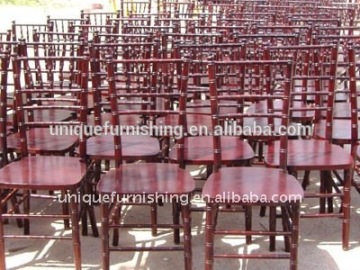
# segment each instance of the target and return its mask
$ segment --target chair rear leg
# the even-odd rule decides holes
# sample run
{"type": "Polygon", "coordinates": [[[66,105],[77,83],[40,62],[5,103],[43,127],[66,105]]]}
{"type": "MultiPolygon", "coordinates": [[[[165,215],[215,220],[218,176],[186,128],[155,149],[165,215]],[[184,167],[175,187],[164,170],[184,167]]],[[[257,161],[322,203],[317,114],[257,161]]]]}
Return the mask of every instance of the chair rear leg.
{"type": "MultiPolygon", "coordinates": [[[[175,225],[179,225],[180,221],[179,217],[180,211],[179,204],[175,199],[172,201],[172,205],[173,211],[172,210],[173,218],[173,224],[175,225]]],[[[175,244],[179,244],[180,242],[180,232],[179,228],[174,228],[174,242],[175,244]]]]}
{"type": "MultiPolygon", "coordinates": [[[[275,232],[276,230],[276,206],[270,206],[269,209],[269,231],[271,232],[275,232]]],[[[269,237],[270,241],[269,250],[271,251],[275,251],[276,247],[276,240],[274,235],[272,235],[269,237]]]]}
{"type": "Polygon", "coordinates": [[[104,270],[108,270],[110,266],[109,263],[109,204],[104,202],[102,202],[100,206],[101,214],[101,228],[102,234],[101,232],[102,244],[102,269],[104,270]]]}
{"type": "Polygon", "coordinates": [[[206,208],[206,214],[205,235],[205,270],[211,270],[213,269],[213,265],[214,257],[213,258],[214,252],[214,226],[213,221],[214,223],[214,217],[215,205],[212,203],[207,203],[206,208]]]}
{"type": "Polygon", "coordinates": [[[190,198],[188,196],[188,203],[184,205],[182,205],[181,210],[183,223],[184,237],[184,252],[185,266],[185,270],[191,270],[192,268],[192,254],[191,233],[191,224],[190,207],[189,200],[190,198]]]}
{"type": "MultiPolygon", "coordinates": [[[[78,270],[82,269],[81,268],[81,247],[80,240],[79,223],[79,219],[78,206],[76,201],[75,200],[74,196],[70,196],[71,217],[72,229],[73,246],[74,254],[75,268],[78,270]]],[[[77,191],[76,188],[75,189],[71,191],[71,195],[75,195],[77,191]]]]}

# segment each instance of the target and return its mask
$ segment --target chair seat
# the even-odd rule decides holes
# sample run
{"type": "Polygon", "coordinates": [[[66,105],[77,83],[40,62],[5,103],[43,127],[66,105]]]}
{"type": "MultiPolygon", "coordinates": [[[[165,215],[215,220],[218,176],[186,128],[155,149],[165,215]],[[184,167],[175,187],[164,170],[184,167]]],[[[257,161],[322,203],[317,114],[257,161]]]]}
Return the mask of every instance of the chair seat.
{"type": "MultiPolygon", "coordinates": [[[[136,135],[124,135],[121,137],[122,141],[122,152],[123,158],[127,160],[127,161],[145,159],[154,159],[160,153],[160,149],[159,142],[156,138],[148,136],[136,135]]],[[[86,143],[87,154],[90,158],[94,159],[109,160],[114,159],[114,140],[112,134],[108,135],[103,135],[91,137],[87,139],[86,143]]]]}
{"type": "MultiPolygon", "coordinates": [[[[353,159],[347,150],[343,149],[339,145],[335,145],[323,140],[288,140],[288,151],[287,164],[290,169],[299,170],[319,170],[323,169],[326,170],[349,169],[353,166],[353,159]]],[[[264,155],[264,160],[267,165],[273,167],[279,167],[279,154],[280,144],[278,140],[270,145],[264,155]]]]}
{"type": "MultiPolygon", "coordinates": [[[[51,153],[60,154],[64,154],[68,152],[76,145],[78,141],[78,137],[76,134],[72,135],[52,135],[49,128],[33,128],[27,131],[27,136],[28,152],[35,154],[47,154],[51,153]]],[[[7,140],[8,148],[18,150],[20,149],[20,133],[15,133],[8,136],[7,140]]]]}
{"type": "Polygon", "coordinates": [[[179,168],[178,164],[156,163],[139,163],[135,164],[125,164],[115,169],[110,170],[109,172],[102,176],[97,186],[97,190],[101,193],[111,193],[115,192],[119,194],[183,194],[192,192],[195,187],[194,181],[188,172],[179,168]]]}
{"type": "Polygon", "coordinates": [[[303,198],[304,192],[301,186],[294,176],[288,174],[281,169],[258,167],[229,167],[225,168],[221,168],[218,172],[211,174],[205,183],[202,193],[205,199],[217,199],[224,200],[221,202],[235,202],[241,198],[242,200],[237,202],[248,203],[253,203],[276,202],[283,198],[294,199],[294,194],[299,201],[303,198]],[[235,194],[239,195],[236,197],[233,195],[235,194]]]}
{"type": "MultiPolygon", "coordinates": [[[[349,119],[334,119],[332,122],[333,127],[331,136],[332,140],[345,143],[350,143],[351,139],[351,120],[349,119]]],[[[321,139],[325,138],[325,134],[326,122],[324,119],[317,124],[315,125],[314,132],[314,136],[321,139]]],[[[358,127],[358,136],[360,136],[360,127],[358,127]]]]}
{"type": "MultiPolygon", "coordinates": [[[[198,137],[189,137],[185,138],[185,148],[184,159],[185,163],[189,164],[200,165],[209,164],[213,164],[214,160],[213,147],[213,136],[200,136],[198,137]]],[[[254,151],[248,143],[243,141],[238,137],[227,136],[223,136],[221,139],[221,149],[222,157],[221,157],[223,164],[233,164],[239,162],[251,160],[254,156],[254,151]]],[[[176,146],[170,151],[169,160],[178,161],[176,146]]]]}
{"type": "Polygon", "coordinates": [[[0,188],[7,188],[30,189],[57,190],[67,188],[71,188],[79,184],[85,175],[86,173],[86,164],[80,161],[78,157],[58,156],[30,156],[11,163],[7,165],[0,170],[0,188]]]}

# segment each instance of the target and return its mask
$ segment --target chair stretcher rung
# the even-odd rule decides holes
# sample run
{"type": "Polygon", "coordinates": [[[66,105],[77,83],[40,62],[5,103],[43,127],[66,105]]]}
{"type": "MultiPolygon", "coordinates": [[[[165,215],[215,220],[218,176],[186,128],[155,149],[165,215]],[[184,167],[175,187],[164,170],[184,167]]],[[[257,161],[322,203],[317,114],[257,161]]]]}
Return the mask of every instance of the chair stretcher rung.
{"type": "Polygon", "coordinates": [[[5,218],[27,218],[31,219],[42,218],[62,219],[69,219],[72,217],[69,215],[60,215],[62,214],[56,215],[47,214],[43,215],[44,214],[39,215],[35,215],[17,214],[3,214],[2,217],[5,218]]]}
{"type": "Polygon", "coordinates": [[[230,258],[235,259],[242,259],[246,258],[251,259],[288,259],[290,258],[290,254],[280,253],[265,253],[263,254],[214,254],[214,258],[226,259],[230,258]]]}
{"type": "Polygon", "coordinates": [[[54,236],[36,235],[4,235],[3,237],[6,239],[36,239],[53,240],[73,240],[72,237],[58,236],[54,236]]]}
{"type": "Polygon", "coordinates": [[[230,230],[216,230],[215,229],[214,234],[221,235],[245,235],[243,236],[250,235],[256,235],[281,236],[287,235],[290,236],[291,234],[291,232],[272,231],[246,231],[238,230],[240,231],[230,230]]]}
{"type": "Polygon", "coordinates": [[[172,247],[133,247],[111,247],[110,246],[109,251],[126,251],[130,252],[141,251],[182,251],[184,250],[183,246],[174,246],[172,247]]]}
{"type": "Polygon", "coordinates": [[[304,213],[306,214],[301,214],[300,217],[303,218],[311,218],[328,217],[339,217],[343,218],[343,214],[337,213],[304,213]]]}
{"type": "Polygon", "coordinates": [[[118,225],[110,225],[107,227],[112,228],[154,228],[152,227],[159,228],[183,228],[183,225],[165,224],[153,224],[155,225],[149,224],[120,224],[118,225]]]}

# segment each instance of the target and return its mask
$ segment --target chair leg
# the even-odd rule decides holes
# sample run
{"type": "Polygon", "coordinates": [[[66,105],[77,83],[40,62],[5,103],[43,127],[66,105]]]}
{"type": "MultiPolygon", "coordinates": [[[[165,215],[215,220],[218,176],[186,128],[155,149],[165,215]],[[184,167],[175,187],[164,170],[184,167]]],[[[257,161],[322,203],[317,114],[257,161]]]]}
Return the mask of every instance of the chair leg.
{"type": "MultiPolygon", "coordinates": [[[[324,174],[325,174],[326,188],[326,193],[332,194],[333,192],[333,188],[332,190],[333,184],[331,183],[333,183],[331,171],[325,171],[324,174]]],[[[327,200],[327,207],[328,213],[333,213],[333,197],[328,197],[327,200]]]]}
{"type": "MultiPolygon", "coordinates": [[[[173,218],[173,223],[174,225],[178,225],[180,224],[179,215],[179,204],[175,199],[172,201],[172,205],[173,211],[172,210],[173,218]]],[[[174,242],[175,244],[179,244],[180,242],[180,232],[179,228],[175,228],[174,231],[174,242]]]]}
{"type": "MultiPolygon", "coordinates": [[[[75,200],[74,196],[70,196],[71,218],[72,228],[73,248],[74,252],[75,268],[78,270],[82,269],[81,268],[81,251],[79,225],[79,220],[78,205],[75,200]]],[[[77,191],[76,189],[75,189],[71,191],[71,195],[75,195],[77,191]]]]}
{"type": "MultiPolygon", "coordinates": [[[[118,225],[120,224],[120,220],[121,216],[122,205],[118,203],[115,203],[113,211],[113,214],[111,218],[114,225],[118,225]]],[[[113,236],[112,245],[114,246],[118,246],[119,244],[119,228],[115,227],[113,230],[113,236]]]]}
{"type": "Polygon", "coordinates": [[[87,207],[85,203],[83,201],[81,204],[80,211],[81,227],[81,231],[83,236],[87,236],[88,235],[87,220],[87,207]]]}
{"type": "Polygon", "coordinates": [[[214,257],[213,259],[214,247],[214,227],[213,223],[214,219],[213,214],[214,214],[215,206],[213,203],[207,203],[206,208],[206,214],[205,235],[205,270],[212,270],[213,268],[213,263],[214,257]]]}
{"type": "Polygon", "coordinates": [[[0,210],[0,269],[6,269],[5,253],[5,249],[4,232],[4,224],[3,217],[2,217],[4,205],[1,205],[0,210]]]}
{"type": "Polygon", "coordinates": [[[290,270],[297,270],[298,252],[298,246],[299,230],[300,210],[300,203],[298,202],[299,203],[294,203],[292,206],[292,223],[291,238],[290,259],[290,270]]]}
{"type": "MultiPolygon", "coordinates": [[[[287,206],[281,206],[281,212],[283,231],[286,232],[284,231],[288,232],[291,231],[291,224],[289,220],[290,214],[291,211],[289,210],[287,206]]],[[[290,252],[290,237],[286,236],[284,236],[285,251],[288,252],[290,252]]]]}
{"type": "MultiPolygon", "coordinates": [[[[61,201],[63,201],[62,206],[64,216],[65,215],[69,215],[69,206],[67,201],[66,203],[65,196],[66,196],[64,191],[61,191],[61,201]]],[[[70,224],[69,219],[64,219],[64,229],[66,230],[70,229],[70,224]]]]}
{"type": "Polygon", "coordinates": [[[100,206],[101,214],[101,229],[102,235],[101,233],[102,243],[102,269],[105,270],[109,270],[109,219],[109,204],[104,202],[102,202],[100,206]]]}
{"type": "Polygon", "coordinates": [[[152,202],[150,206],[151,208],[151,221],[152,229],[151,227],[152,236],[156,236],[157,234],[157,225],[156,227],[157,223],[157,202],[152,202]]]}
{"type": "Polygon", "coordinates": [[[105,160],[104,164],[105,162],[105,169],[106,171],[110,170],[110,160],[105,160]]]}
{"type": "Polygon", "coordinates": [[[343,250],[348,250],[349,246],[349,241],[350,221],[350,192],[351,186],[352,170],[350,169],[344,171],[344,182],[342,206],[343,212],[343,225],[342,238],[343,250]]]}
{"type": "MultiPolygon", "coordinates": [[[[12,206],[14,213],[19,214],[21,213],[18,200],[17,201],[16,194],[14,194],[14,195],[10,197],[10,202],[12,206]]],[[[5,190],[0,190],[0,195],[1,199],[6,196],[8,192],[11,192],[11,190],[7,189],[5,190]]],[[[17,225],[20,228],[24,227],[23,226],[23,221],[20,217],[16,219],[17,225]]],[[[8,210],[8,206],[6,202],[3,206],[3,210],[2,208],[3,213],[6,213],[8,210]]],[[[8,222],[8,220],[6,219],[2,221],[5,223],[3,224],[7,224],[8,222]]]]}
{"type": "MultiPolygon", "coordinates": [[[[24,190],[23,199],[23,208],[24,214],[28,215],[30,212],[30,191],[28,190],[24,190]]],[[[24,221],[24,235],[29,235],[30,233],[30,220],[27,218],[25,218],[24,221]]]]}
{"type": "Polygon", "coordinates": [[[182,215],[183,224],[184,232],[184,252],[185,266],[185,270],[191,270],[192,268],[192,253],[191,232],[191,222],[190,209],[190,205],[188,202],[186,205],[182,205],[181,209],[182,215]]]}
{"type": "MultiPolygon", "coordinates": [[[[245,227],[246,231],[251,231],[252,227],[252,207],[250,206],[245,206],[245,227]]],[[[246,244],[248,244],[248,245],[252,243],[252,236],[250,235],[246,235],[246,244]]]]}
{"type": "MultiPolygon", "coordinates": [[[[271,232],[275,232],[276,230],[276,206],[270,206],[269,209],[269,231],[271,232]]],[[[276,240],[274,235],[271,235],[269,238],[270,243],[269,248],[270,251],[275,251],[276,245],[275,239],[276,240]]]]}
{"type": "Polygon", "coordinates": [[[266,207],[265,206],[261,206],[260,209],[260,214],[259,212],[260,217],[264,217],[266,214],[266,207]]]}
{"type": "Polygon", "coordinates": [[[96,222],[95,213],[93,205],[89,206],[87,208],[89,218],[92,231],[94,237],[98,237],[99,235],[99,233],[96,222]]]}
{"type": "Polygon", "coordinates": [[[305,171],[304,174],[302,185],[302,186],[305,191],[307,187],[310,183],[310,171],[305,171]]]}
{"type": "MultiPolygon", "coordinates": [[[[81,202],[81,209],[80,213],[82,230],[82,235],[87,237],[88,233],[87,224],[87,219],[89,216],[90,226],[91,224],[92,233],[94,237],[98,237],[99,235],[98,229],[97,227],[95,215],[94,208],[93,206],[94,202],[84,203],[86,202],[81,202]]],[[[85,194],[92,195],[92,187],[88,177],[86,177],[83,184],[83,189],[81,189],[84,195],[85,194]]]]}
{"type": "MultiPolygon", "coordinates": [[[[320,174],[320,193],[323,194],[326,192],[326,175],[324,171],[321,171],[320,174]]],[[[326,211],[326,199],[324,197],[320,197],[319,202],[320,207],[319,210],[320,213],[325,213],[326,211]]]]}

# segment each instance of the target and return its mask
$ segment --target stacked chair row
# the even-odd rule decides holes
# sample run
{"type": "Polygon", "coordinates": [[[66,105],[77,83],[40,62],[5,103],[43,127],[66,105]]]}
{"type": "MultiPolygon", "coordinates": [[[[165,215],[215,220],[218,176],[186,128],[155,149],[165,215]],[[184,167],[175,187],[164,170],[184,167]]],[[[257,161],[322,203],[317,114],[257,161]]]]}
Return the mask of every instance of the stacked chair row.
{"type": "Polygon", "coordinates": [[[0,123],[1,157],[0,182],[1,196],[0,235],[0,266],[5,269],[5,238],[67,239],[73,242],[75,269],[81,269],[80,226],[83,235],[87,235],[89,220],[94,237],[99,235],[96,224],[94,201],[86,203],[75,199],[89,194],[100,203],[102,269],[110,269],[110,253],[114,251],[184,251],[184,269],[192,269],[191,214],[195,211],[205,211],[205,269],[212,270],[215,258],[238,258],[290,259],[289,269],[298,269],[299,217],[339,217],[342,222],[342,248],[349,249],[350,209],[350,191],[352,186],[360,190],[353,178],[358,145],[358,95],[357,86],[360,49],[358,34],[358,5],[341,1],[260,1],[254,0],[232,1],[165,1],[120,1],[118,12],[88,13],[82,11],[78,18],[48,18],[44,24],[22,24],[13,22],[10,31],[0,34],[1,80],[0,123]],[[244,235],[247,244],[252,243],[252,236],[269,236],[269,252],[256,254],[219,253],[213,244],[218,235],[244,235]],[[120,228],[150,229],[153,237],[162,229],[173,229],[175,245],[150,247],[120,246],[120,228]],[[71,237],[34,235],[30,233],[30,219],[39,218],[63,219],[65,228],[72,229],[71,237]],[[149,224],[131,224],[123,222],[124,209],[127,204],[150,207],[151,218],[149,224]],[[61,200],[61,213],[34,215],[29,202],[37,197],[61,200]],[[217,226],[220,212],[240,212],[244,213],[245,229],[224,229],[217,226]],[[263,217],[268,210],[269,230],[259,230],[251,223],[254,206],[260,206],[263,217]],[[157,211],[164,203],[172,204],[172,224],[159,223],[157,211]],[[24,235],[8,235],[4,225],[9,218],[16,218],[19,227],[24,227],[24,235]],[[206,173],[199,189],[189,171],[189,166],[205,166],[206,173]],[[300,211],[302,200],[318,198],[319,212],[300,211]],[[320,172],[318,190],[313,191],[309,175],[314,171],[320,172]],[[199,193],[206,204],[205,208],[194,208],[190,200],[199,193]],[[284,236],[285,252],[275,251],[277,236],[284,236]],[[335,197],[341,201],[337,214],[334,208],[335,197]],[[277,226],[277,218],[281,218],[281,226],[277,226]]]}

